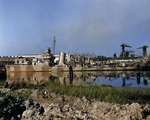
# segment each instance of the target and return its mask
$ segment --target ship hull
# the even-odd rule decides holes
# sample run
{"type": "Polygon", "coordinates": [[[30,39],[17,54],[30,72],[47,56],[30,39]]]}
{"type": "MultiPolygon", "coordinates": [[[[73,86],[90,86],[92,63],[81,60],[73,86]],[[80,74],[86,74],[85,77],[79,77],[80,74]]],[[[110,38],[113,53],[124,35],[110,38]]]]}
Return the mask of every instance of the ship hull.
{"type": "MultiPolygon", "coordinates": [[[[5,68],[6,66],[6,71],[9,72],[65,72],[69,71],[69,67],[51,67],[47,65],[41,65],[43,66],[37,65],[6,65],[5,68]]],[[[97,67],[88,67],[90,68],[86,67],[72,67],[73,71],[129,71],[133,70],[132,71],[136,70],[136,67],[109,67],[105,68],[97,67]]]]}
{"type": "Polygon", "coordinates": [[[51,67],[47,65],[5,65],[6,71],[9,72],[24,72],[22,71],[29,72],[47,72],[51,71],[51,67]]]}

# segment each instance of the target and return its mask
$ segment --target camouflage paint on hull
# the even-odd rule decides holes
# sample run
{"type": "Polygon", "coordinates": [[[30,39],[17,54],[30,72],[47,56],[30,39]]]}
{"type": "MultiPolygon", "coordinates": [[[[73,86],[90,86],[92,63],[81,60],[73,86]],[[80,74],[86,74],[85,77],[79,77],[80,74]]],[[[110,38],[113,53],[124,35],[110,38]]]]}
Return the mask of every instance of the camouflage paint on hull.
{"type": "MultiPolygon", "coordinates": [[[[127,71],[134,70],[132,71],[136,70],[136,67],[110,67],[106,68],[94,67],[89,68],[87,67],[73,67],[73,71],[127,71]]],[[[58,71],[69,71],[69,68],[67,67],[58,67],[58,71]]]]}
{"type": "MultiPolygon", "coordinates": [[[[69,71],[69,67],[51,67],[47,65],[40,65],[42,66],[38,65],[6,65],[5,68],[6,66],[6,71],[9,72],[65,72],[69,71]]],[[[87,67],[73,67],[73,71],[129,71],[134,70],[132,71],[136,70],[136,67],[110,67],[106,68],[94,67],[89,68],[87,67]]]]}
{"type": "Polygon", "coordinates": [[[22,71],[31,72],[47,72],[51,71],[51,67],[47,65],[5,65],[6,71],[9,72],[24,72],[22,71]]]}

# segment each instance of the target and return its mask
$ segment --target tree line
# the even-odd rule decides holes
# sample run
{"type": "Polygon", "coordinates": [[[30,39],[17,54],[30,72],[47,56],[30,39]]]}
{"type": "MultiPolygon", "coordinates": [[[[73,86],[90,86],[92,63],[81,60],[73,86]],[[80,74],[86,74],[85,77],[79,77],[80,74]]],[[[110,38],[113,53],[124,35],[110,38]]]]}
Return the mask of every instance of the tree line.
{"type": "Polygon", "coordinates": [[[113,54],[113,57],[108,57],[101,55],[103,56],[99,55],[97,56],[92,60],[97,61],[106,61],[112,59],[110,60],[115,59],[135,59],[138,57],[135,57],[135,54],[131,53],[131,55],[129,51],[124,51],[126,52],[121,52],[118,58],[116,53],[113,54]]]}

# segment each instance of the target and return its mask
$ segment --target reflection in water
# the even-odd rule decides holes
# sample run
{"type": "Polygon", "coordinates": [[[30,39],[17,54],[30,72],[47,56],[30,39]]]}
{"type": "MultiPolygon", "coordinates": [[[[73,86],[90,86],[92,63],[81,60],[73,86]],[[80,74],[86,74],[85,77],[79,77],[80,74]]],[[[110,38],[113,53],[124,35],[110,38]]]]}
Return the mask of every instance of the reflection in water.
{"type": "Polygon", "coordinates": [[[54,73],[48,72],[15,72],[7,73],[7,77],[5,87],[9,87],[10,88],[15,85],[15,86],[20,87],[24,87],[28,85],[41,85],[45,83],[45,81],[53,80],[54,81],[59,80],[60,83],[64,85],[88,85],[103,84],[115,86],[124,87],[141,87],[150,88],[149,84],[150,82],[150,73],[142,73],[144,72],[139,73],[128,71],[90,71],[86,72],[71,72],[73,73],[65,72],[54,73]]]}
{"type": "Polygon", "coordinates": [[[69,67],[69,79],[71,85],[73,81],[73,70],[71,64],[69,67]]]}
{"type": "Polygon", "coordinates": [[[140,82],[140,76],[137,76],[137,83],[139,86],[140,82]]]}
{"type": "Polygon", "coordinates": [[[12,73],[7,73],[7,77],[5,86],[5,88],[8,82],[8,86],[9,88],[13,87],[13,85],[17,86],[18,87],[24,87],[28,85],[41,85],[46,81],[48,81],[50,76],[52,76],[48,73],[44,72],[10,72],[12,73]]]}
{"type": "Polygon", "coordinates": [[[98,73],[96,72],[91,72],[93,73],[89,72],[90,73],[82,72],[71,72],[73,73],[65,72],[58,72],[60,73],[53,72],[55,73],[47,72],[9,72],[11,73],[7,73],[7,75],[5,87],[9,87],[10,88],[15,86],[16,87],[24,87],[28,85],[41,85],[45,83],[45,82],[50,80],[53,81],[59,80],[60,83],[64,85],[84,85],[88,83],[89,82],[86,82],[87,80],[93,82],[93,80],[94,80],[98,77],[98,73]]]}
{"type": "Polygon", "coordinates": [[[142,72],[143,73],[139,72],[137,74],[137,84],[139,85],[141,82],[141,78],[143,78],[143,81],[144,85],[148,86],[146,85],[148,85],[148,81],[150,81],[149,76],[150,78],[149,72],[146,72],[145,74],[142,72]]]}
{"type": "Polygon", "coordinates": [[[126,79],[127,81],[131,78],[130,77],[129,75],[131,74],[126,73],[122,73],[121,75],[123,82],[122,87],[128,87],[132,85],[132,83],[126,84],[126,79]]]}
{"type": "Polygon", "coordinates": [[[70,75],[69,72],[62,72],[58,73],[58,76],[57,76],[61,84],[66,85],[85,85],[90,83],[88,82],[92,82],[98,77],[97,73],[92,72],[94,73],[88,72],[89,73],[85,72],[72,72],[74,73],[70,75]],[[97,77],[94,77],[95,76],[97,77]]]}

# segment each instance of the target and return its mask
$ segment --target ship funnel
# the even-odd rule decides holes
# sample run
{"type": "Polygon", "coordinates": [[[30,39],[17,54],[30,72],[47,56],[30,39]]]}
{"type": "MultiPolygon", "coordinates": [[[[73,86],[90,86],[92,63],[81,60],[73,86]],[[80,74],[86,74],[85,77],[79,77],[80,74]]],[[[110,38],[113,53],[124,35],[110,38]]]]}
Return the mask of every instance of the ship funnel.
{"type": "Polygon", "coordinates": [[[65,53],[61,51],[60,54],[59,58],[59,62],[58,66],[67,66],[63,63],[65,63],[65,58],[66,54],[65,53]]]}

